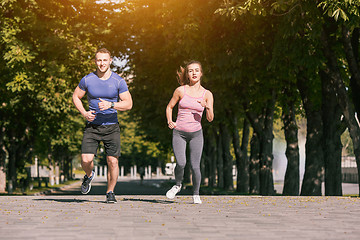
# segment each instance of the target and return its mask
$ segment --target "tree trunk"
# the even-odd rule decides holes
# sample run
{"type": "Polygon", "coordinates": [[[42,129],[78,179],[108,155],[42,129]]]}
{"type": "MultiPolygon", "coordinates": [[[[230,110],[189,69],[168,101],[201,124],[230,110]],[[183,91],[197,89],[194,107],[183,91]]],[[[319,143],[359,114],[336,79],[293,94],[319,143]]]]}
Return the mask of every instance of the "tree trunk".
{"type": "Polygon", "coordinates": [[[283,106],[282,119],[284,126],[284,133],[287,146],[286,145],[286,150],[285,154],[287,158],[287,166],[284,181],[284,185],[282,195],[295,196],[299,195],[300,182],[299,167],[299,155],[298,132],[298,127],[296,122],[295,113],[296,112],[293,101],[283,106]]]}
{"type": "Polygon", "coordinates": [[[323,156],[322,141],[323,131],[322,119],[320,111],[320,105],[315,105],[319,101],[315,98],[318,96],[311,95],[312,91],[309,90],[309,85],[307,79],[298,74],[297,83],[300,93],[305,111],[306,116],[307,120],[307,130],[305,150],[305,171],[301,188],[301,195],[306,196],[322,196],[321,189],[323,174],[323,156]]]}
{"type": "Polygon", "coordinates": [[[228,128],[226,124],[222,123],[220,123],[220,133],[222,145],[223,166],[224,172],[224,189],[229,190],[233,190],[233,176],[232,172],[233,168],[233,164],[232,157],[230,153],[230,142],[231,140],[228,128]]]}
{"type": "Polygon", "coordinates": [[[241,162],[242,169],[244,169],[243,172],[238,179],[239,182],[240,180],[240,184],[239,187],[241,188],[240,191],[247,192],[248,194],[249,190],[249,160],[248,151],[250,132],[250,124],[246,117],[244,119],[243,128],[243,132],[241,146],[242,157],[241,162]]]}
{"type": "Polygon", "coordinates": [[[57,177],[61,178],[61,172],[63,173],[64,177],[68,179],[72,179],[71,168],[70,170],[71,164],[71,157],[65,156],[67,157],[63,157],[61,163],[59,167],[60,169],[59,176],[57,177]]]}
{"type": "Polygon", "coordinates": [[[259,139],[256,132],[254,130],[253,133],[250,144],[251,146],[250,155],[249,174],[250,172],[249,181],[249,190],[250,194],[259,194],[260,192],[260,144],[259,139]]]}
{"type": "Polygon", "coordinates": [[[220,133],[216,133],[217,152],[217,186],[220,188],[224,188],[224,163],[222,153],[222,146],[221,135],[220,133]]]}
{"type": "MultiPolygon", "coordinates": [[[[350,102],[348,94],[343,80],[339,69],[335,53],[331,49],[329,43],[329,34],[325,28],[322,34],[323,46],[323,51],[325,56],[327,60],[327,68],[325,71],[329,77],[331,75],[332,85],[336,93],[337,99],[342,111],[344,118],[349,130],[350,136],[353,142],[354,152],[356,159],[358,174],[360,177],[360,129],[357,121],[355,115],[355,111],[353,106],[350,102]]],[[[360,191],[360,182],[359,184],[359,193],[360,191]]]]}
{"type": "Polygon", "coordinates": [[[275,95],[273,94],[272,98],[267,101],[266,106],[263,113],[257,114],[253,112],[247,111],[246,114],[254,130],[257,134],[260,146],[260,195],[274,195],[275,193],[274,188],[272,168],[273,157],[272,153],[273,149],[273,132],[272,134],[273,126],[273,116],[275,105],[275,95]]]}
{"type": "MultiPolygon", "coordinates": [[[[353,57],[355,60],[356,68],[359,69],[359,64],[360,66],[359,59],[359,54],[360,48],[359,50],[360,32],[360,28],[355,28],[353,31],[351,38],[351,42],[349,46],[349,42],[345,41],[344,42],[345,49],[348,48],[350,49],[345,52],[349,51],[350,55],[346,53],[346,59],[350,58],[351,59],[353,57]],[[353,56],[351,56],[351,53],[352,53],[353,56]]],[[[360,81],[354,77],[352,76],[354,75],[352,69],[349,71],[353,74],[352,75],[350,79],[350,83],[352,99],[355,108],[355,112],[360,113],[360,95],[358,94],[360,91],[360,81]]],[[[358,71],[360,70],[356,70],[354,71],[358,71]]]]}
{"type": "Polygon", "coordinates": [[[6,149],[8,153],[8,192],[12,194],[12,191],[16,189],[17,185],[17,176],[16,165],[17,155],[20,151],[20,144],[17,138],[15,132],[17,131],[14,129],[9,129],[8,133],[7,131],[9,141],[8,144],[5,144],[6,149]]]}
{"type": "Polygon", "coordinates": [[[213,130],[205,130],[205,150],[204,152],[207,160],[206,161],[208,171],[208,186],[210,187],[214,187],[216,183],[216,141],[213,130]]]}
{"type": "Polygon", "coordinates": [[[6,153],[3,142],[3,129],[0,129],[0,193],[4,193],[6,189],[6,169],[5,167],[6,153]]]}
{"type": "Polygon", "coordinates": [[[249,138],[249,125],[250,125],[246,118],[244,120],[243,127],[242,142],[240,147],[240,139],[238,130],[237,125],[237,119],[235,116],[233,122],[234,120],[233,126],[234,124],[233,135],[233,145],[236,159],[237,173],[237,186],[236,191],[242,193],[249,193],[249,161],[247,151],[248,144],[249,138]]]}
{"type": "Polygon", "coordinates": [[[16,163],[16,159],[17,145],[15,144],[10,144],[9,149],[7,149],[9,154],[8,159],[9,159],[8,166],[8,192],[11,193],[12,193],[12,191],[16,189],[17,179],[16,163]]]}
{"type": "Polygon", "coordinates": [[[237,171],[237,177],[236,188],[238,192],[240,181],[238,181],[238,180],[240,176],[239,175],[243,170],[241,164],[240,165],[241,159],[241,155],[242,153],[240,147],[240,139],[238,126],[237,115],[236,117],[233,113],[230,117],[232,121],[231,128],[232,126],[232,132],[231,130],[232,136],[232,140],[235,158],[236,165],[237,171]]]}
{"type": "Polygon", "coordinates": [[[30,151],[30,146],[31,142],[28,138],[28,129],[24,126],[13,127],[10,129],[6,129],[4,133],[6,136],[7,141],[3,142],[6,150],[8,154],[8,171],[7,175],[8,181],[8,193],[17,188],[17,173],[18,173],[17,169],[20,169],[24,167],[28,155],[30,151]]]}
{"type": "Polygon", "coordinates": [[[341,160],[342,145],[341,140],[341,135],[345,129],[341,123],[341,118],[342,114],[337,102],[336,95],[333,88],[331,84],[330,78],[324,72],[320,72],[320,76],[322,81],[322,102],[323,136],[323,143],[325,175],[325,195],[330,196],[342,196],[342,183],[341,160]]]}
{"type": "Polygon", "coordinates": [[[342,39],[347,61],[349,66],[349,69],[351,74],[351,78],[355,81],[358,86],[360,86],[360,69],[358,60],[359,42],[359,28],[355,29],[354,32],[354,39],[351,38],[351,34],[349,29],[344,25],[342,25],[342,39]]]}
{"type": "Polygon", "coordinates": [[[261,153],[260,162],[261,166],[260,171],[260,193],[263,195],[273,195],[275,194],[272,169],[273,157],[273,137],[274,139],[273,130],[273,117],[275,105],[275,95],[272,99],[268,100],[266,108],[266,112],[263,132],[261,140],[261,153]]]}

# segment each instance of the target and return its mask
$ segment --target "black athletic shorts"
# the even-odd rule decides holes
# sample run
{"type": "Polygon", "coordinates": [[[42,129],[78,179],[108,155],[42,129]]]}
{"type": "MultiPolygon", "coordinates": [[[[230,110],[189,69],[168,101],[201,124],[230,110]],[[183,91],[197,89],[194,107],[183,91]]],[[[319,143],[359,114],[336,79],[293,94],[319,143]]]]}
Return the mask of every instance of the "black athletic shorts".
{"type": "Polygon", "coordinates": [[[98,125],[87,123],[84,131],[82,143],[82,149],[81,147],[82,154],[92,154],[96,155],[99,144],[102,140],[105,148],[105,152],[107,156],[113,156],[117,157],[120,156],[120,129],[118,123],[109,125],[98,125]]]}

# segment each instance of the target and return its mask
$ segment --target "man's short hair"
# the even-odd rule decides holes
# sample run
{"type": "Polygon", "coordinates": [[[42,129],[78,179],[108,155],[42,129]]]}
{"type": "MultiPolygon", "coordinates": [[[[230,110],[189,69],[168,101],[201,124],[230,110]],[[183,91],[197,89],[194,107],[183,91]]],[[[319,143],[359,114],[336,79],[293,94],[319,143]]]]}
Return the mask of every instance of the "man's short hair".
{"type": "Polygon", "coordinates": [[[104,48],[101,48],[97,50],[95,54],[95,58],[96,58],[96,54],[99,53],[108,53],[111,59],[111,53],[108,49],[104,48]]]}

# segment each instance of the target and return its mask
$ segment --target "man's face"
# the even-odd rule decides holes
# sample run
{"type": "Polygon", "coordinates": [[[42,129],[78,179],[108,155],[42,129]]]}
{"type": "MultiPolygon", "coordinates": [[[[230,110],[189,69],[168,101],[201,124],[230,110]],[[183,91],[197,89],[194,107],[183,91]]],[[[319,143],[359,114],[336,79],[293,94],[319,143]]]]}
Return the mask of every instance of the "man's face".
{"type": "Polygon", "coordinates": [[[95,57],[95,62],[97,66],[97,70],[102,73],[105,73],[110,67],[112,60],[109,54],[107,53],[97,53],[95,57]]]}

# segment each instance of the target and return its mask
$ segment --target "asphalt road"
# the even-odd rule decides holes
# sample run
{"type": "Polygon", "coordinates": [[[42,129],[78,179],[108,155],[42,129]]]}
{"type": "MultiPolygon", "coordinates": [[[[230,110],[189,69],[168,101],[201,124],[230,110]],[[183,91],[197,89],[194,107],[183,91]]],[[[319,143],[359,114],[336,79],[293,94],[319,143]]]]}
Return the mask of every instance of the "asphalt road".
{"type": "MultiPolygon", "coordinates": [[[[169,177],[165,177],[157,179],[144,179],[142,183],[141,183],[140,179],[132,179],[128,177],[119,178],[114,191],[117,196],[126,195],[165,195],[167,190],[171,188],[173,182],[169,177]]],[[[105,195],[106,191],[107,181],[105,177],[96,177],[92,183],[91,190],[87,195],[105,195]]],[[[73,184],[49,193],[46,193],[46,195],[82,195],[80,191],[80,187],[81,181],[73,184]]],[[[183,189],[180,193],[180,195],[192,195],[191,191],[188,189],[183,189]]]]}
{"type": "Polygon", "coordinates": [[[0,196],[0,239],[57,240],[78,239],[130,239],[139,240],[153,239],[158,240],[169,239],[182,240],[197,239],[201,240],[254,239],[264,240],[271,239],[319,240],[359,239],[360,233],[360,198],[354,197],[303,197],[273,196],[269,197],[261,196],[201,196],[203,204],[193,204],[190,190],[183,190],[175,199],[170,200],[165,197],[165,193],[170,184],[165,180],[146,180],[142,186],[139,180],[120,179],[115,190],[118,202],[114,204],[105,203],[106,179],[97,178],[93,183],[92,189],[88,195],[82,195],[79,190],[81,181],[53,192],[48,195],[26,196],[0,196]]]}

